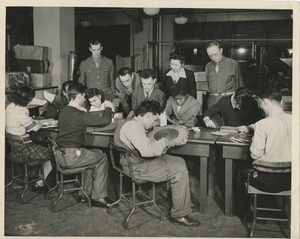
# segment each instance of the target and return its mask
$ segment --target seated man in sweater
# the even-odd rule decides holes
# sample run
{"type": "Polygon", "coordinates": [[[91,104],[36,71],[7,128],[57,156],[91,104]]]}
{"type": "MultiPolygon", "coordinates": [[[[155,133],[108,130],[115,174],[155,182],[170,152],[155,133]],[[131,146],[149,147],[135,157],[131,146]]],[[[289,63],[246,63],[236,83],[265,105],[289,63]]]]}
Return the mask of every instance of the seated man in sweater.
{"type": "MultiPolygon", "coordinates": [[[[68,87],[68,96],[70,100],[69,104],[61,110],[58,120],[58,130],[57,143],[63,150],[65,154],[58,152],[58,160],[61,166],[67,168],[74,168],[84,166],[90,167],[84,172],[84,189],[87,194],[91,196],[93,206],[98,207],[108,207],[112,202],[108,198],[107,188],[108,168],[107,155],[99,150],[93,149],[88,149],[80,147],[84,144],[84,138],[86,126],[105,126],[111,123],[112,113],[112,108],[111,103],[106,105],[105,104],[104,114],[101,116],[82,111],[82,106],[85,101],[85,87],[79,83],[74,83],[68,87]]],[[[78,201],[84,203],[88,201],[84,196],[80,195],[78,201]]]]}
{"type": "Polygon", "coordinates": [[[137,111],[141,104],[144,100],[153,100],[159,103],[162,108],[164,108],[166,103],[166,96],[164,92],[157,88],[155,88],[156,79],[156,75],[154,70],[152,69],[146,69],[141,72],[141,77],[142,87],[139,88],[133,91],[132,96],[132,111],[129,113],[128,118],[132,118],[135,115],[137,115],[137,111]]]}
{"type": "Polygon", "coordinates": [[[189,177],[185,162],[182,158],[166,154],[167,148],[174,146],[171,141],[164,138],[157,141],[151,141],[147,136],[145,131],[151,128],[158,119],[161,108],[158,102],[147,100],[141,103],[139,110],[138,115],[132,119],[118,126],[114,135],[114,143],[127,148],[133,151],[138,151],[138,156],[134,156],[122,155],[120,161],[125,172],[128,172],[128,162],[125,157],[130,157],[132,164],[136,179],[145,180],[153,182],[160,182],[169,181],[171,189],[173,205],[170,212],[170,219],[172,223],[176,223],[187,226],[196,226],[200,225],[200,222],[187,216],[192,213],[190,193],[189,182],[189,177]]]}
{"type": "Polygon", "coordinates": [[[248,125],[252,124],[256,122],[264,117],[264,113],[262,111],[258,106],[257,102],[254,98],[252,92],[246,88],[242,87],[236,90],[233,95],[224,97],[220,99],[217,103],[204,112],[203,119],[206,126],[210,128],[217,128],[222,125],[229,126],[235,126],[248,125]],[[214,122],[213,117],[218,114],[221,114],[223,122],[214,122]]]}

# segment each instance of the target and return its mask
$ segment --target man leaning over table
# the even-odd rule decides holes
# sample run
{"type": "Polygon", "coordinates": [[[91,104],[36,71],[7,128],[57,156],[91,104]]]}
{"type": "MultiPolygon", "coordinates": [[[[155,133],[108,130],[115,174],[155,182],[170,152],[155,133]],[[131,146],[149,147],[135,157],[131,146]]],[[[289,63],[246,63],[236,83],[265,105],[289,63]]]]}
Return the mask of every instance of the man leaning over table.
{"type": "Polygon", "coordinates": [[[253,124],[265,116],[263,111],[258,107],[258,103],[255,99],[255,95],[248,89],[244,87],[240,87],[230,96],[226,96],[221,98],[216,104],[212,106],[204,112],[203,117],[203,121],[207,127],[212,128],[218,128],[223,125],[228,126],[233,126],[235,127],[243,125],[248,125],[253,124]],[[212,120],[216,114],[220,114],[222,116],[222,120],[221,125],[218,124],[221,123],[216,121],[212,120]]]}
{"type": "MultiPolygon", "coordinates": [[[[200,225],[200,222],[188,216],[192,212],[191,203],[188,171],[185,162],[182,158],[166,154],[167,148],[172,146],[172,142],[164,138],[157,141],[152,141],[146,136],[146,131],[154,126],[154,124],[158,119],[161,108],[158,102],[151,100],[146,100],[141,103],[137,116],[121,125],[115,130],[114,139],[115,144],[124,146],[132,150],[137,150],[140,156],[131,157],[136,178],[153,182],[158,182],[169,181],[171,187],[172,199],[173,205],[170,212],[170,219],[172,223],[176,223],[187,226],[196,226],[200,225]]],[[[122,155],[120,163],[121,162],[123,169],[128,172],[128,167],[126,159],[125,160],[126,155],[122,155]]]]}
{"type": "Polygon", "coordinates": [[[124,112],[124,117],[127,117],[131,109],[132,101],[132,94],[134,90],[140,88],[141,86],[141,79],[139,74],[135,72],[131,72],[133,71],[128,67],[124,67],[119,70],[119,75],[116,79],[116,93],[119,97],[122,109],[124,112]]]}
{"type": "MultiPolygon", "coordinates": [[[[61,110],[58,120],[58,130],[57,143],[62,148],[65,153],[57,152],[60,165],[66,168],[73,168],[85,166],[89,168],[83,173],[84,181],[84,189],[87,194],[91,196],[93,206],[98,207],[108,207],[112,202],[108,197],[107,189],[108,167],[107,157],[106,154],[99,150],[82,148],[81,145],[83,145],[86,126],[98,126],[103,127],[111,123],[112,113],[112,104],[107,104],[104,110],[104,114],[102,116],[95,114],[91,114],[82,110],[82,106],[85,101],[85,87],[79,83],[74,83],[68,87],[68,96],[70,100],[69,104],[61,110]]],[[[83,195],[79,195],[78,201],[84,203],[88,201],[83,195]]]]}

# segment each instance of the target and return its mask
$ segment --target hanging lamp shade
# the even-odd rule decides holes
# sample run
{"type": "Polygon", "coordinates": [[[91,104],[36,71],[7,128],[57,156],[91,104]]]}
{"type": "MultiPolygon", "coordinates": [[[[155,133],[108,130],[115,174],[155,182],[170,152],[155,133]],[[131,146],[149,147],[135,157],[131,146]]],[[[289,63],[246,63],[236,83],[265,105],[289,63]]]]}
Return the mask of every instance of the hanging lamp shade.
{"type": "Polygon", "coordinates": [[[80,25],[84,27],[89,27],[91,25],[91,21],[90,21],[86,18],[84,18],[81,22],[80,20],[80,25]]]}
{"type": "Polygon", "coordinates": [[[143,8],[143,10],[146,15],[153,16],[158,14],[160,10],[160,8],[143,8]]]}
{"type": "Polygon", "coordinates": [[[188,20],[189,19],[181,14],[177,16],[174,20],[176,24],[182,25],[186,23],[187,23],[188,20]]]}

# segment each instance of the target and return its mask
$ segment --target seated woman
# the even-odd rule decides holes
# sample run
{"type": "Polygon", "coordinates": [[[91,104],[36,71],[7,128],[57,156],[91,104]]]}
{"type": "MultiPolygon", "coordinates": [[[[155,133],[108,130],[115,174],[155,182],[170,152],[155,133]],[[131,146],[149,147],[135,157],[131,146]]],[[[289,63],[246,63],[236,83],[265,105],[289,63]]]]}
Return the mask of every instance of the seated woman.
{"type": "MultiPolygon", "coordinates": [[[[44,173],[44,180],[51,173],[52,167],[50,160],[52,157],[51,151],[47,148],[37,144],[32,143],[30,139],[25,143],[24,139],[29,137],[27,132],[39,130],[42,126],[42,124],[35,121],[29,116],[29,111],[27,107],[26,107],[29,103],[35,96],[35,92],[30,88],[25,86],[21,86],[17,91],[6,96],[8,100],[11,103],[7,105],[5,111],[6,117],[5,124],[5,128],[6,134],[10,136],[9,139],[11,147],[11,154],[10,156],[12,161],[18,163],[28,163],[29,165],[34,164],[43,163],[44,173]]],[[[33,186],[32,190],[36,192],[44,192],[46,188],[42,180],[40,180],[33,186]]]]}
{"type": "Polygon", "coordinates": [[[195,126],[197,122],[196,116],[200,113],[201,106],[200,102],[187,93],[187,88],[183,85],[173,85],[170,89],[171,96],[169,98],[167,102],[165,111],[168,118],[168,121],[173,124],[178,124],[188,126],[195,126]]]}
{"type": "Polygon", "coordinates": [[[115,111],[113,105],[110,101],[105,100],[104,96],[104,92],[96,88],[90,88],[86,94],[86,98],[88,101],[90,105],[90,107],[89,111],[91,112],[96,111],[104,111],[105,108],[108,104],[110,108],[111,107],[113,112],[115,111]]]}
{"type": "Polygon", "coordinates": [[[67,92],[68,87],[74,82],[72,81],[67,81],[63,83],[61,93],[55,96],[54,100],[51,102],[49,102],[49,104],[45,113],[45,118],[51,118],[58,119],[58,116],[61,110],[67,105],[68,105],[69,101],[68,97],[67,92]]]}

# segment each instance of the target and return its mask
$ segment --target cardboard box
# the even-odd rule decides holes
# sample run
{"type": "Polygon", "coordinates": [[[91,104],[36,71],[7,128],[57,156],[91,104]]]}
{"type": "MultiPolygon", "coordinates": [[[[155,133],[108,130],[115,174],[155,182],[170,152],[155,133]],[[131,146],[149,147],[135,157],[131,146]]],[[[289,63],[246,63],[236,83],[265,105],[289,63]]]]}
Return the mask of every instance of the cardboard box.
{"type": "Polygon", "coordinates": [[[15,53],[15,57],[18,59],[37,60],[48,60],[48,47],[42,46],[23,45],[17,44],[14,48],[15,53]]]}
{"type": "Polygon", "coordinates": [[[32,82],[32,86],[37,87],[47,87],[51,86],[51,73],[39,74],[35,73],[31,73],[32,82]]]}
{"type": "Polygon", "coordinates": [[[47,73],[49,72],[50,62],[51,61],[45,60],[32,60],[16,59],[16,67],[17,71],[29,71],[33,73],[37,73],[42,74],[47,73]]]}

